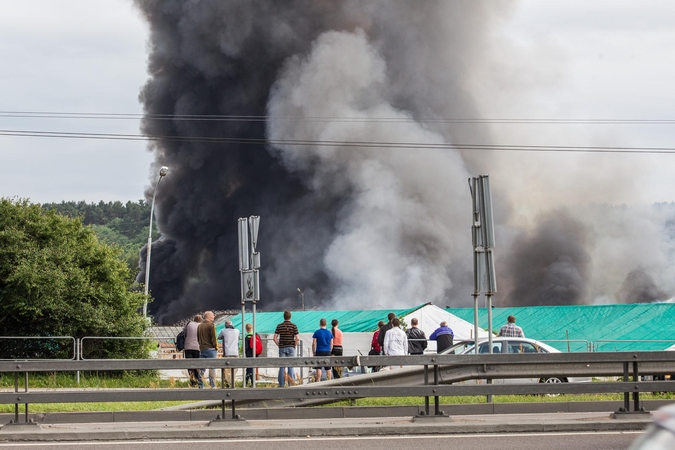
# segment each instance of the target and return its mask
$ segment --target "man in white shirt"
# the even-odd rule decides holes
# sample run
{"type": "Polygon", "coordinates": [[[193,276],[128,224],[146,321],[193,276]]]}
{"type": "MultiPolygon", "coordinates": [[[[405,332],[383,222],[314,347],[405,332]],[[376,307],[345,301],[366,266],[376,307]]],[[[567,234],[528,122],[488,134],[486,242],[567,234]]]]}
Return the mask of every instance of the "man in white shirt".
{"type": "MultiPolygon", "coordinates": [[[[223,357],[239,357],[239,339],[240,331],[234,328],[231,321],[229,319],[225,321],[225,326],[221,331],[217,339],[223,341],[223,357]]],[[[236,369],[225,369],[225,381],[231,388],[233,378],[236,374],[236,369]]]]}
{"type": "Polygon", "coordinates": [[[400,329],[400,321],[397,317],[392,320],[392,328],[386,332],[383,346],[384,354],[389,356],[398,355],[407,355],[408,351],[408,340],[404,331],[400,329]]]}

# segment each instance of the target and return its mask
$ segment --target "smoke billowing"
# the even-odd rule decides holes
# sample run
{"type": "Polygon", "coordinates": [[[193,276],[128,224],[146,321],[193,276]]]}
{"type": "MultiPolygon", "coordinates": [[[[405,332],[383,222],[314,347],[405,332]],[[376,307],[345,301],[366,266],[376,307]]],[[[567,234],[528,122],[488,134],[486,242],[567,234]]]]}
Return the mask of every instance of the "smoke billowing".
{"type": "Polygon", "coordinates": [[[580,222],[576,220],[566,211],[559,210],[551,212],[540,218],[535,228],[529,234],[524,232],[513,242],[511,256],[514,263],[505,265],[506,275],[513,280],[514,288],[508,295],[509,300],[517,305],[569,305],[583,303],[586,294],[585,289],[587,282],[590,257],[586,249],[589,243],[589,232],[580,222]]]}
{"type": "MultiPolygon", "coordinates": [[[[492,143],[496,135],[489,124],[463,124],[441,119],[487,117],[490,113],[485,76],[497,76],[490,70],[499,36],[493,33],[514,7],[510,2],[467,1],[291,0],[278,1],[196,0],[135,0],[150,27],[149,80],[140,94],[146,113],[142,131],[159,138],[152,146],[157,163],[171,168],[157,195],[157,219],[164,237],[153,245],[150,285],[155,302],[149,306],[159,323],[168,323],[206,308],[239,308],[239,285],[236,218],[261,215],[259,246],[262,256],[261,308],[299,308],[298,287],[305,291],[306,307],[325,306],[336,308],[401,307],[430,301],[442,305],[467,306],[472,292],[471,215],[467,178],[484,172],[491,175],[498,228],[498,283],[504,304],[554,304],[590,302],[604,295],[626,301],[647,299],[672,290],[667,276],[649,276],[654,257],[632,264],[615,264],[605,273],[596,264],[610,259],[601,249],[612,242],[597,233],[596,224],[607,216],[535,206],[532,213],[518,210],[512,196],[531,163],[522,159],[517,173],[493,155],[452,149],[371,147],[363,143],[384,142],[425,144],[492,143]],[[647,276],[625,278],[639,268],[647,276]]],[[[662,242],[666,211],[654,221],[644,221],[662,242]]],[[[654,248],[658,261],[668,261],[668,252],[654,248]]]]}

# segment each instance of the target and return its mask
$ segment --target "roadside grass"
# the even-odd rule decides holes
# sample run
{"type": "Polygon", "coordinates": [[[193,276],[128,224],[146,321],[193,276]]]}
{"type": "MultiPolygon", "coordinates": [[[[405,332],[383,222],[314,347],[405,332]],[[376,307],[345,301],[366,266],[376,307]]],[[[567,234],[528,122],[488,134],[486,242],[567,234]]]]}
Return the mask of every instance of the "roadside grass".
{"type": "MultiPolygon", "coordinates": [[[[81,373],[79,385],[75,373],[65,372],[54,372],[50,373],[30,373],[28,379],[29,389],[65,389],[69,388],[88,389],[123,389],[146,388],[188,388],[188,382],[174,379],[161,379],[155,372],[124,372],[117,374],[103,373],[81,373]]],[[[184,404],[188,404],[193,402],[173,401],[160,401],[156,402],[72,403],[29,404],[29,412],[34,413],[59,412],[102,412],[121,411],[154,410],[184,404]]],[[[15,379],[13,374],[2,373],[0,377],[0,389],[13,391],[15,386],[15,379]]],[[[14,405],[0,405],[0,413],[15,413],[14,405]]],[[[17,378],[19,391],[23,391],[25,387],[23,373],[17,378]]],[[[19,409],[23,414],[25,406],[20,403],[19,409]]]]}
{"type": "MultiPolygon", "coordinates": [[[[29,413],[77,412],[111,412],[134,411],[146,411],[155,410],[178,405],[192,403],[190,402],[130,402],[108,403],[61,403],[29,404],[29,413]]],[[[14,405],[0,405],[0,413],[14,413],[15,409],[14,405]]],[[[25,405],[19,403],[19,414],[25,413],[25,405]]]]}
{"type": "MultiPolygon", "coordinates": [[[[145,373],[125,372],[115,375],[107,373],[81,373],[79,384],[76,374],[69,372],[53,372],[51,373],[31,373],[28,377],[29,388],[43,388],[47,389],[68,388],[101,388],[105,389],[122,388],[181,388],[188,387],[188,382],[174,379],[175,378],[161,379],[155,372],[145,373]]],[[[0,388],[5,389],[9,388],[13,389],[16,383],[13,374],[4,373],[0,375],[0,388]]],[[[21,373],[18,378],[19,389],[24,389],[24,377],[21,373]]]]}

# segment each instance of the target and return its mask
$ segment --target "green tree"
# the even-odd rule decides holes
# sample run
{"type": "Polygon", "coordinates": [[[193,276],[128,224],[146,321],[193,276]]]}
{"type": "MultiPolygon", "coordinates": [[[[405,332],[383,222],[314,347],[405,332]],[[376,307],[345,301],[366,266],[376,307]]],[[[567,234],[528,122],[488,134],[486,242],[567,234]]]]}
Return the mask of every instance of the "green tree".
{"type": "MultiPolygon", "coordinates": [[[[130,270],[119,257],[120,249],[98,242],[93,229],[83,226],[81,218],[72,219],[64,217],[23,200],[0,199],[0,331],[5,336],[71,336],[77,338],[85,336],[142,336],[147,322],[137,313],[143,302],[143,293],[132,291],[130,270]]],[[[125,357],[143,357],[145,346],[139,341],[116,341],[103,345],[98,345],[88,358],[125,357]]],[[[62,344],[46,341],[17,340],[15,351],[31,352],[30,357],[63,357],[66,350],[72,355],[72,349],[61,348],[62,344]]]]}
{"type": "MultiPolygon", "coordinates": [[[[139,256],[140,250],[147,242],[150,213],[150,206],[143,199],[136,202],[128,201],[125,205],[118,201],[112,202],[87,203],[83,201],[77,202],[46,203],[41,206],[44,211],[54,211],[63,216],[74,218],[78,217],[82,219],[83,224],[91,227],[100,241],[120,248],[120,256],[127,264],[131,271],[131,278],[134,280],[139,270],[139,256]]],[[[159,235],[154,221],[153,226],[153,240],[159,239],[159,235]]]]}

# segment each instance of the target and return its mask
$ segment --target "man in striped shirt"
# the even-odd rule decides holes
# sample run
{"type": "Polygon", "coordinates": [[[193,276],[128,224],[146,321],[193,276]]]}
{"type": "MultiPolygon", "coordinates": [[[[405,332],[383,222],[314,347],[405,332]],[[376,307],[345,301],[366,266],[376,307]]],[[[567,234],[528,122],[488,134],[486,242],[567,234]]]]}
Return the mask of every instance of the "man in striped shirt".
{"type": "MultiPolygon", "coordinates": [[[[299,334],[297,326],[290,321],[291,317],[290,311],[284,311],[284,322],[277,325],[273,339],[275,343],[279,348],[279,357],[295,357],[296,355],[295,351],[299,340],[299,334]]],[[[285,383],[285,368],[281,367],[278,374],[278,380],[280,387],[284,387],[285,383]]],[[[294,367],[288,367],[288,375],[290,380],[295,380],[294,367]]]]}

